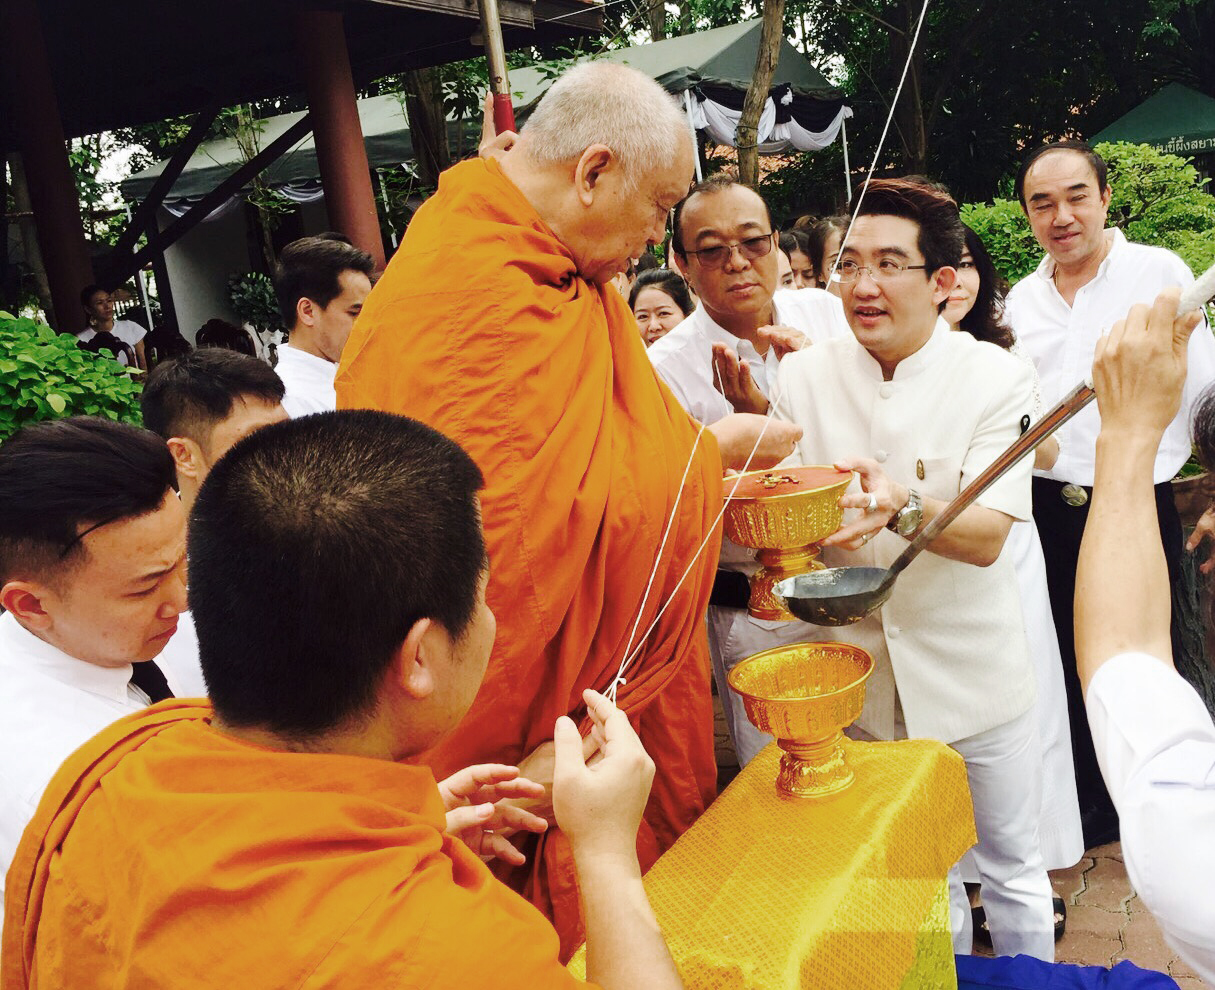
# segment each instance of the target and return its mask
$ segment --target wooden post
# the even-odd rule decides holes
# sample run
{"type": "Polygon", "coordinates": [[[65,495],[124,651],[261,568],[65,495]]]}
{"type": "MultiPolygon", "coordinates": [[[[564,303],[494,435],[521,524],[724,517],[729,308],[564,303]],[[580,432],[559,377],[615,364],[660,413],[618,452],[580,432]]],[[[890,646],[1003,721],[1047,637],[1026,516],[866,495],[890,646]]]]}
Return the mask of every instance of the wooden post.
{"type": "Polygon", "coordinates": [[[353,244],[373,257],[377,271],[385,267],[385,255],[368,160],[359,118],[357,101],[345,38],[342,14],[338,11],[303,9],[295,14],[296,37],[311,114],[317,158],[330,224],[338,231],[349,237],[353,244]]]}
{"type": "Polygon", "coordinates": [[[5,71],[10,118],[14,122],[54,310],[48,317],[59,332],[75,332],[84,328],[84,314],[79,302],[79,292],[94,280],[89,248],[84,233],[76,186],[73,178],[38,7],[34,0],[5,0],[0,5],[0,36],[6,40],[0,73],[5,71]]]}

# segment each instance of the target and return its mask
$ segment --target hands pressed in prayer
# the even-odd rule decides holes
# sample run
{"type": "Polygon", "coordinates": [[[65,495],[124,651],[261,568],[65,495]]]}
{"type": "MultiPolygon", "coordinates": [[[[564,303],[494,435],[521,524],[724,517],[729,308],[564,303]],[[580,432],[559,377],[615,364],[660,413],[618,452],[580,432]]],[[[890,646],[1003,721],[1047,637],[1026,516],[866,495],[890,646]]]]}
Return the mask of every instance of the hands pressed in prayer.
{"type": "Polygon", "coordinates": [[[638,829],[648,798],[655,770],[654,764],[624,713],[603,695],[587,689],[583,694],[593,726],[587,741],[581,738],[573,721],[565,716],[558,719],[555,728],[555,754],[553,796],[558,825],[568,837],[576,855],[589,853],[624,854],[634,857],[638,829]],[[598,759],[587,760],[584,755],[588,740],[600,755],[598,759]]]}
{"type": "Polygon", "coordinates": [[[524,855],[510,843],[509,837],[519,831],[543,833],[549,825],[544,818],[511,803],[509,799],[536,799],[545,796],[544,786],[521,775],[519,768],[500,764],[479,764],[459,771],[437,784],[447,812],[446,832],[462,841],[486,862],[496,858],[515,866],[525,863],[524,855]]]}
{"type": "Polygon", "coordinates": [[[909,501],[908,489],[891,481],[874,459],[858,458],[854,460],[837,462],[834,466],[840,470],[853,470],[859,474],[863,493],[847,494],[838,499],[840,507],[846,509],[863,509],[862,515],[845,524],[823,542],[823,546],[840,546],[848,550],[856,550],[863,546],[885,527],[890,520],[909,501]]]}
{"type": "Polygon", "coordinates": [[[761,338],[767,340],[774,349],[778,360],[809,345],[809,341],[805,333],[788,326],[780,325],[770,325],[758,328],[757,335],[761,338]]]}
{"type": "Polygon", "coordinates": [[[712,347],[713,375],[715,385],[737,413],[766,414],[770,403],[755,383],[748,363],[741,360],[732,349],[721,343],[714,343],[712,347]]]}
{"type": "Polygon", "coordinates": [[[493,93],[487,93],[483,102],[483,120],[481,137],[478,148],[478,156],[482,158],[499,158],[511,149],[517,140],[517,134],[513,131],[505,131],[500,134],[497,133],[493,118],[493,93]]]}

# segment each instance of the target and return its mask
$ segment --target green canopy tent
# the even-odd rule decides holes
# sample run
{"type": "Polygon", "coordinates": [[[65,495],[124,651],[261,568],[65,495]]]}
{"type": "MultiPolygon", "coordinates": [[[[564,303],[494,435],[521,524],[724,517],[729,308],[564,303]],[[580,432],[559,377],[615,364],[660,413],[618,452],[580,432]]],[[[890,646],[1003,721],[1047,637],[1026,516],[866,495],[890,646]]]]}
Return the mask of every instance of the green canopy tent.
{"type": "MultiPolygon", "coordinates": [[[[733,25],[605,53],[594,58],[632,66],[656,79],[666,90],[681,98],[693,129],[704,132],[717,143],[735,147],[735,131],[760,46],[762,21],[756,18],[733,25]]],[[[759,125],[759,152],[769,155],[790,150],[821,150],[840,136],[844,148],[846,182],[849,171],[845,119],[853,116],[840,91],[831,86],[802,53],[782,38],[779,59],[759,125]]],[[[511,71],[510,82],[519,120],[524,118],[553,81],[537,70],[525,68],[511,71]]]]}
{"type": "Polygon", "coordinates": [[[1163,152],[1182,155],[1215,153],[1215,99],[1179,83],[1171,83],[1141,104],[1092,137],[1090,142],[1130,142],[1150,145],[1163,152]]]}
{"type": "MultiPolygon", "coordinates": [[[[682,98],[692,124],[723,144],[733,145],[733,132],[758,51],[762,22],[752,21],[610,52],[596,58],[627,64],[654,77],[666,90],[682,98]]],[[[782,39],[781,55],[759,129],[761,153],[777,153],[791,147],[814,151],[843,136],[847,166],[845,118],[852,115],[838,90],[834,90],[802,54],[782,39]]],[[[359,100],[359,112],[370,166],[380,168],[397,165],[413,159],[411,138],[402,103],[392,95],[359,100]]],[[[194,154],[167,195],[166,206],[175,211],[211,191],[238,167],[243,157],[234,139],[205,142],[194,154]]],[[[316,186],[319,170],[311,137],[307,137],[262,172],[263,181],[302,201],[320,193],[316,186]]],[[[510,72],[510,86],[520,119],[550,86],[553,78],[532,67],[510,72]]],[[[144,198],[165,166],[161,162],[122,181],[121,192],[130,201],[144,198]]],[[[285,114],[262,120],[259,141],[264,147],[287,130],[300,114],[285,114]]],[[[463,147],[472,150],[480,121],[460,123],[449,120],[449,138],[455,146],[463,125],[463,147]]]]}
{"type": "MultiPolygon", "coordinates": [[[[395,96],[387,95],[358,100],[359,117],[370,166],[384,168],[410,161],[415,157],[403,102],[395,96]]],[[[176,204],[200,198],[215,188],[241,164],[243,157],[236,140],[228,138],[209,141],[202,144],[190,159],[169,193],[165,204],[172,209],[176,204]]],[[[270,187],[305,189],[320,176],[314,140],[310,134],[264,170],[261,177],[270,187]]],[[[141,200],[149,191],[167,163],[160,162],[121,181],[120,189],[127,200],[141,200]]],[[[267,118],[260,122],[258,142],[263,148],[288,130],[304,114],[290,113],[267,118]]],[[[463,148],[475,149],[480,120],[465,126],[463,148]]],[[[449,139],[455,148],[458,144],[460,124],[452,120],[448,125],[449,139]]]]}

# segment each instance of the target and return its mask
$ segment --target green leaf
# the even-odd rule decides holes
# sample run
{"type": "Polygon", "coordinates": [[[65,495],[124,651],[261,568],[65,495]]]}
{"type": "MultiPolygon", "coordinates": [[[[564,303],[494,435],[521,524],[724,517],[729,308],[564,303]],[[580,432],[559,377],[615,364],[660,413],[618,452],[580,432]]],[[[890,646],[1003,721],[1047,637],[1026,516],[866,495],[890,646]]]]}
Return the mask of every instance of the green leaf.
{"type": "Polygon", "coordinates": [[[53,392],[46,395],[46,399],[47,403],[54,412],[60,415],[64,414],[67,408],[67,402],[63,395],[53,392]]]}

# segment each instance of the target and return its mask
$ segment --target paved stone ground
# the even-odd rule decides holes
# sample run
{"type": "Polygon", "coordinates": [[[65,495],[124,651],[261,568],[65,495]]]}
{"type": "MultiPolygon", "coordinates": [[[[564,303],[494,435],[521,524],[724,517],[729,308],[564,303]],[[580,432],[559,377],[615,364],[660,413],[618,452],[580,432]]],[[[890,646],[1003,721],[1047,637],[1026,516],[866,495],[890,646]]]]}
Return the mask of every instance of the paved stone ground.
{"type": "MultiPolygon", "coordinates": [[[[1170,973],[1182,990],[1203,990],[1203,985],[1197,976],[1165,943],[1156,924],[1132,890],[1123,864],[1120,845],[1115,843],[1090,850],[1074,868],[1051,874],[1055,891],[1068,905],[1067,933],[1057,946],[1057,961],[1087,965],[1111,966],[1125,959],[1140,967],[1170,973]]],[[[726,727],[719,699],[715,697],[716,715],[715,738],[720,787],[726,786],[738,773],[737,759],[726,727]]]]}
{"type": "Polygon", "coordinates": [[[1114,843],[1090,850],[1074,868],[1052,874],[1055,892],[1068,903],[1067,933],[1057,947],[1057,960],[1063,962],[1109,966],[1128,959],[1139,967],[1170,973],[1182,990],[1201,990],[1203,983],[1165,942],[1155,922],[1131,889],[1123,863],[1120,844],[1114,843]]]}

